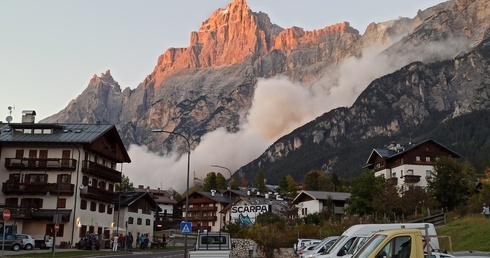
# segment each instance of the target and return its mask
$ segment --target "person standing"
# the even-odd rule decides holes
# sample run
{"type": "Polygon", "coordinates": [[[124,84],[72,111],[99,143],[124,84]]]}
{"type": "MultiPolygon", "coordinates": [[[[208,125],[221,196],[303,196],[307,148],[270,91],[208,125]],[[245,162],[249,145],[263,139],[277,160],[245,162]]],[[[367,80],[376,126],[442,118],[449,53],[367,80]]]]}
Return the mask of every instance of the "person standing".
{"type": "Polygon", "coordinates": [[[489,219],[490,217],[490,210],[489,206],[485,203],[483,207],[482,215],[483,213],[485,217],[487,219],[489,219]]]}
{"type": "Polygon", "coordinates": [[[116,234],[113,239],[113,246],[112,251],[117,251],[118,247],[118,237],[116,234]]]}
{"type": "Polygon", "coordinates": [[[127,236],[127,240],[126,244],[128,251],[130,251],[131,253],[132,249],[133,241],[133,237],[131,232],[129,232],[127,236]]]}

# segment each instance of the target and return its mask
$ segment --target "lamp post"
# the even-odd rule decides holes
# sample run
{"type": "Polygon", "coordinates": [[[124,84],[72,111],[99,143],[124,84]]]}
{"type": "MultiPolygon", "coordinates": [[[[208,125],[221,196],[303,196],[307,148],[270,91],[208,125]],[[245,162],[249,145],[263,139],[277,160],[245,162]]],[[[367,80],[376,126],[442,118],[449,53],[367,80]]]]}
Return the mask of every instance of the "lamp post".
{"type": "MultiPolygon", "coordinates": [[[[231,183],[232,181],[232,175],[231,170],[226,167],[217,165],[211,165],[211,167],[213,167],[225,169],[229,172],[230,176],[229,181],[229,202],[231,206],[232,200],[232,195],[231,191],[232,187],[231,183]]],[[[231,221],[231,210],[230,208],[229,215],[229,219],[228,223],[232,222],[231,221]]]]}
{"type": "MultiPolygon", "coordinates": [[[[150,131],[152,132],[165,133],[177,135],[185,139],[187,144],[188,149],[187,156],[187,173],[186,190],[186,194],[185,215],[185,220],[187,223],[188,219],[189,197],[189,186],[190,160],[190,156],[191,148],[189,138],[184,135],[180,133],[176,132],[166,131],[162,129],[154,129],[150,131]]],[[[184,251],[184,257],[187,257],[187,250],[188,236],[189,235],[185,234],[184,251]]]]}
{"type": "MultiPolygon", "coordinates": [[[[53,217],[53,222],[55,223],[53,227],[54,234],[53,237],[52,253],[52,257],[55,257],[55,252],[56,238],[57,232],[55,228],[57,223],[59,223],[58,209],[59,197],[60,188],[60,184],[61,183],[57,182],[56,191],[56,197],[55,209],[55,213],[53,217]]],[[[49,191],[46,193],[46,197],[51,197],[51,195],[49,191]]]]}

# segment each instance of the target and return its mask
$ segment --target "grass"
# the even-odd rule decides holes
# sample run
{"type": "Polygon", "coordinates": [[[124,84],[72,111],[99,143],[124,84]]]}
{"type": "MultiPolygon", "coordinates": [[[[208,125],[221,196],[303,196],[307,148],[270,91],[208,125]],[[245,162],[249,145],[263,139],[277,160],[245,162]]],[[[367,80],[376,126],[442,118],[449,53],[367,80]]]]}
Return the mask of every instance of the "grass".
{"type": "MultiPolygon", "coordinates": [[[[450,236],[452,241],[452,250],[455,251],[482,251],[486,252],[490,251],[490,219],[485,219],[482,215],[478,214],[458,219],[450,222],[443,226],[436,228],[438,235],[443,235],[450,236]]],[[[440,242],[443,249],[451,250],[449,246],[449,241],[445,239],[441,239],[440,242]]]]}
{"type": "MultiPolygon", "coordinates": [[[[108,256],[118,254],[124,254],[129,252],[122,251],[118,251],[117,253],[110,251],[97,251],[85,250],[87,251],[79,250],[74,251],[70,251],[56,252],[55,257],[59,258],[70,257],[85,257],[104,256],[108,256]]],[[[40,257],[53,257],[51,252],[46,253],[33,253],[13,255],[3,256],[6,257],[12,257],[19,258],[28,257],[28,258],[35,257],[33,258],[40,257]]],[[[155,252],[163,252],[183,249],[183,246],[170,246],[165,249],[151,249],[148,251],[155,252]]],[[[132,250],[136,252],[140,251],[137,247],[132,250]]]]}

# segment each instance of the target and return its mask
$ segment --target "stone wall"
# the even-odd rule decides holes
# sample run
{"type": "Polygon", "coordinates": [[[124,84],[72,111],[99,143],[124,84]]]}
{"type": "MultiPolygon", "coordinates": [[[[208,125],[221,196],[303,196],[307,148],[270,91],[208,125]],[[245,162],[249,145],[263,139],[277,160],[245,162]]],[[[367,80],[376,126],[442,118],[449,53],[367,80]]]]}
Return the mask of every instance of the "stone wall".
{"type": "MultiPolygon", "coordinates": [[[[237,239],[235,238],[231,240],[234,247],[232,251],[232,257],[241,258],[250,257],[259,258],[266,257],[265,255],[255,241],[248,239],[237,239]]],[[[281,248],[274,251],[274,257],[289,258],[294,258],[298,257],[294,254],[293,248],[281,248]]]]}

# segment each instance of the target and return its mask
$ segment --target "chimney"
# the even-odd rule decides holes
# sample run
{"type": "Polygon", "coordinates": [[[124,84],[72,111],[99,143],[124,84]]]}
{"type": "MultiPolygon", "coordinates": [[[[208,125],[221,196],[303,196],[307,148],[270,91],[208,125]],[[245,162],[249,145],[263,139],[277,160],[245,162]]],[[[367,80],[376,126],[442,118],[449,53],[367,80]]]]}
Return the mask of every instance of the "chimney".
{"type": "Polygon", "coordinates": [[[212,197],[213,196],[215,196],[216,190],[212,189],[214,190],[211,190],[212,197]]]}
{"type": "Polygon", "coordinates": [[[144,189],[144,185],[138,185],[138,189],[144,189]]]}
{"type": "Polygon", "coordinates": [[[250,196],[251,193],[250,190],[247,190],[247,196],[250,196]]]}
{"type": "Polygon", "coordinates": [[[269,199],[269,193],[266,193],[265,195],[265,199],[269,199]]]}
{"type": "Polygon", "coordinates": [[[22,123],[34,123],[35,121],[36,112],[33,110],[25,110],[23,111],[22,112],[22,123]]]}

